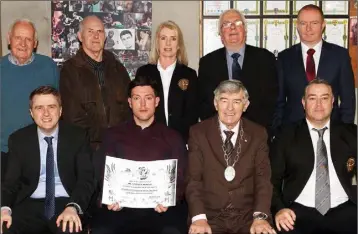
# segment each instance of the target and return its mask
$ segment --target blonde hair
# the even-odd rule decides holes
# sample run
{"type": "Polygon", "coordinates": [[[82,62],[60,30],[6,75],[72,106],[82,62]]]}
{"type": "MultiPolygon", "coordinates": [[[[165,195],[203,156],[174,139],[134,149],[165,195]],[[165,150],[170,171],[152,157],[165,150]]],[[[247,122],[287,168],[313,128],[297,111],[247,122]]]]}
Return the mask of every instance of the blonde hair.
{"type": "Polygon", "coordinates": [[[160,24],[157,28],[154,40],[152,42],[152,47],[150,53],[149,63],[152,64],[157,64],[159,57],[159,41],[160,33],[162,29],[167,28],[171,30],[175,30],[177,32],[178,36],[178,45],[177,58],[178,62],[187,66],[188,64],[188,60],[184,43],[184,40],[182,32],[180,28],[175,22],[171,21],[165,21],[160,24]]]}
{"type": "Polygon", "coordinates": [[[220,15],[219,19],[218,28],[218,35],[221,35],[221,28],[223,23],[223,19],[226,14],[231,13],[235,13],[239,15],[241,19],[241,20],[243,23],[245,30],[246,32],[247,28],[245,16],[238,10],[236,9],[229,9],[225,11],[220,15]]]}

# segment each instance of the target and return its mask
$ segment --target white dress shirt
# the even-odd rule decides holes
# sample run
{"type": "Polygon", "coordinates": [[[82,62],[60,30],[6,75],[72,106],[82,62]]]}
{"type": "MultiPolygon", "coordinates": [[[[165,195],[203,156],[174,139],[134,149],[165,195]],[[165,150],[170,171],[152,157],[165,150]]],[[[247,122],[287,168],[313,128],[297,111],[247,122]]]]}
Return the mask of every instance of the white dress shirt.
{"type": "MultiPolygon", "coordinates": [[[[334,166],[332,160],[331,156],[330,141],[330,120],[324,127],[329,128],[324,132],[323,139],[327,150],[328,164],[330,187],[330,194],[331,208],[337,207],[339,205],[347,201],[348,197],[341,184],[339,180],[334,166]]],[[[314,128],[312,124],[306,119],[313,146],[315,159],[314,164],[313,170],[310,177],[301,193],[295,201],[296,202],[308,207],[315,207],[315,196],[316,174],[316,162],[317,142],[319,138],[318,132],[312,129],[314,128]]]]}
{"type": "MultiPolygon", "coordinates": [[[[320,42],[315,45],[312,49],[316,50],[313,56],[315,64],[315,71],[317,76],[318,67],[320,59],[322,46],[323,42],[322,39],[320,42]]],[[[305,44],[301,42],[302,54],[304,65],[305,71],[306,69],[306,64],[307,56],[307,51],[311,48],[306,45],[305,44]]]]}
{"type": "Polygon", "coordinates": [[[163,92],[164,100],[159,100],[164,102],[164,106],[165,112],[166,121],[167,125],[169,124],[168,115],[168,106],[169,90],[173,73],[176,65],[176,61],[165,69],[163,68],[158,59],[157,67],[160,74],[161,79],[163,88],[163,92]]]}
{"type": "MultiPolygon", "coordinates": [[[[220,121],[219,122],[220,130],[222,139],[224,143],[226,139],[226,133],[225,135],[224,131],[233,131],[234,133],[232,137],[231,136],[231,141],[234,147],[235,147],[236,141],[238,136],[239,128],[239,123],[241,122],[238,122],[234,128],[230,130],[220,121]]],[[[198,220],[203,219],[207,220],[206,214],[200,214],[193,217],[192,218],[192,223],[198,220]]]]}

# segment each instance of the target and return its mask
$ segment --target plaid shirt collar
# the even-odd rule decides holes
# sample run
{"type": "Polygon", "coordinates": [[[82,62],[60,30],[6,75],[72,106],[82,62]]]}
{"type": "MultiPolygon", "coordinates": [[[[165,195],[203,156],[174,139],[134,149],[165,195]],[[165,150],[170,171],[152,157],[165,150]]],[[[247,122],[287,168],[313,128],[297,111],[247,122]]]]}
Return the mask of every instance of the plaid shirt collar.
{"type": "Polygon", "coordinates": [[[18,60],[10,53],[8,57],[9,61],[13,64],[18,66],[22,66],[30,64],[34,60],[35,56],[33,52],[29,60],[24,63],[25,64],[20,64],[18,60]]]}

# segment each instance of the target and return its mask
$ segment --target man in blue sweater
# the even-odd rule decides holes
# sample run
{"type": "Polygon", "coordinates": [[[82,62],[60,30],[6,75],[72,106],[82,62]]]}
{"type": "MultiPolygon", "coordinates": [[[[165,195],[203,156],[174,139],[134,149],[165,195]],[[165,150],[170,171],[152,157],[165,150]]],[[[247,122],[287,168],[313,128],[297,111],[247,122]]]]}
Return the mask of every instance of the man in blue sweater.
{"type": "Polygon", "coordinates": [[[34,53],[34,49],[36,48],[38,43],[37,38],[37,33],[34,25],[31,21],[24,19],[19,19],[14,22],[9,31],[7,39],[10,46],[10,53],[0,58],[0,80],[1,120],[1,159],[2,163],[1,172],[2,176],[6,167],[6,158],[8,150],[8,138],[11,133],[33,122],[29,114],[28,98],[31,91],[40,86],[45,85],[50,85],[58,88],[59,73],[55,62],[49,57],[34,53]]]}

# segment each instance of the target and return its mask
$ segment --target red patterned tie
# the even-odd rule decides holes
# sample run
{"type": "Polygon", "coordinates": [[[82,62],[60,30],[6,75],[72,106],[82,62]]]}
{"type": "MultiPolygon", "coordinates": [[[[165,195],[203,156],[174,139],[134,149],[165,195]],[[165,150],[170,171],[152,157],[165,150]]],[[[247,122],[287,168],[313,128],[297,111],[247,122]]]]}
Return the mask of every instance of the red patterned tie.
{"type": "Polygon", "coordinates": [[[313,55],[315,52],[315,50],[314,49],[310,49],[307,51],[306,68],[306,75],[308,82],[313,81],[311,80],[315,79],[316,74],[315,71],[315,63],[313,55]]]}

